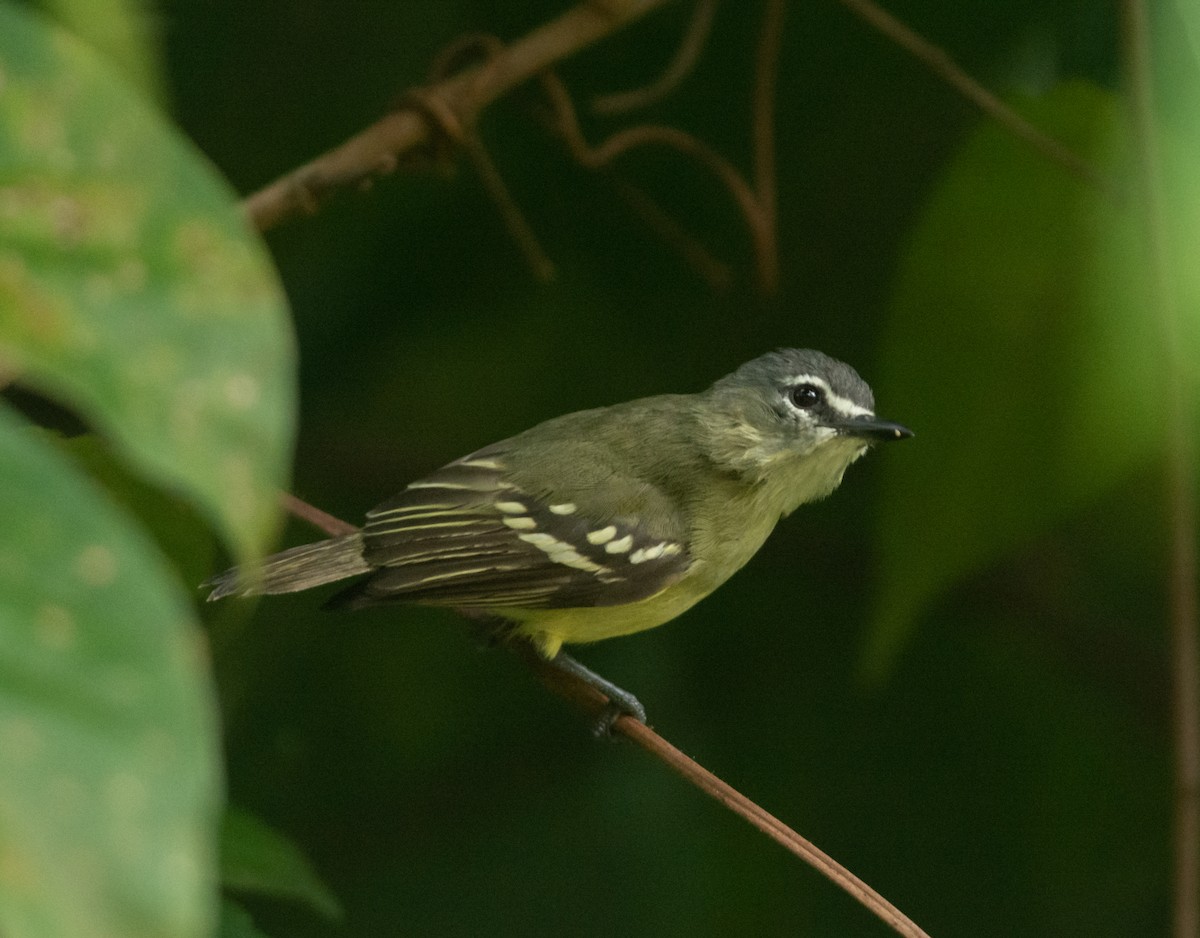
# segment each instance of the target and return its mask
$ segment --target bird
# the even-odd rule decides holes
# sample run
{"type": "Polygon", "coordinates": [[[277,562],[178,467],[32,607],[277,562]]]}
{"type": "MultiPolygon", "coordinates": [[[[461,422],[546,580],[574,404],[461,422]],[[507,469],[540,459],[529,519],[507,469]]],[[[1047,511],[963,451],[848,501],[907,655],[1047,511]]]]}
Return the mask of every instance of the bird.
{"type": "Polygon", "coordinates": [[[698,393],[658,395],[559,416],[446,464],[367,512],[360,530],[277,552],[252,571],[234,567],[206,581],[210,601],[225,597],[288,593],[357,578],[324,604],[330,608],[359,608],[395,602],[451,608],[480,624],[498,641],[527,641],[547,663],[597,688],[610,702],[597,728],[607,730],[622,713],[646,723],[646,710],[635,696],[590,670],[564,650],[564,645],[584,644],[637,632],[669,622],[717,589],[757,553],[781,518],[837,489],[847,468],[874,444],[912,437],[908,427],[876,417],[873,391],[851,366],[812,349],[782,348],[753,359],[698,393]]]}

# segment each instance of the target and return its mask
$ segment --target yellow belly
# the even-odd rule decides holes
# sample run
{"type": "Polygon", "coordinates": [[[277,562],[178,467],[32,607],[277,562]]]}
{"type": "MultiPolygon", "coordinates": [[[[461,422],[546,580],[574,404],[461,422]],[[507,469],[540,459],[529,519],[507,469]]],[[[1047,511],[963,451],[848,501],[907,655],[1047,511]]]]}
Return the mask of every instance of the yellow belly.
{"type": "Polygon", "coordinates": [[[709,584],[693,569],[687,576],[655,595],[643,600],[623,605],[556,609],[499,609],[497,614],[517,624],[513,634],[528,639],[547,658],[553,658],[564,643],[588,643],[629,634],[658,626],[678,616],[710,593],[716,584],[709,584]]]}

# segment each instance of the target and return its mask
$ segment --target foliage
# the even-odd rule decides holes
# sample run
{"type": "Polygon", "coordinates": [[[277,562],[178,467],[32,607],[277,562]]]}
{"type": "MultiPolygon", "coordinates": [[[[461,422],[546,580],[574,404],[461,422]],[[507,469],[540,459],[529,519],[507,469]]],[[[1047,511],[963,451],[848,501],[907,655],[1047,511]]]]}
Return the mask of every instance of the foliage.
{"type": "MultiPolygon", "coordinates": [[[[291,342],[279,285],[261,247],[239,218],[228,190],[167,122],[118,83],[76,41],[6,4],[0,10],[0,355],[6,376],[68,404],[115,444],[125,462],[196,506],[225,534],[234,554],[249,561],[267,544],[274,527],[273,491],[283,482],[292,429],[291,342]]],[[[205,935],[212,927],[220,776],[214,697],[196,616],[186,588],[142,527],[157,495],[135,495],[132,513],[80,472],[69,447],[56,447],[5,409],[0,412],[0,490],[5,521],[0,533],[0,736],[5,754],[0,787],[0,928],[10,936],[205,935]]],[[[114,482],[122,474],[93,447],[75,452],[114,482]]]]}
{"type": "MultiPolygon", "coordinates": [[[[1158,325],[1147,306],[1149,265],[1131,192],[1127,122],[1115,95],[1076,82],[1024,104],[1025,116],[1103,172],[1114,188],[1107,191],[1067,174],[992,124],[979,128],[960,149],[930,198],[902,256],[885,343],[885,376],[901,412],[919,413],[926,441],[909,459],[890,463],[881,505],[882,577],[877,619],[867,666],[876,671],[894,656],[904,635],[933,596],[996,558],[1059,525],[1162,451],[1166,424],[1144,418],[1147,402],[1165,400],[1158,325]]],[[[1180,299],[1195,307],[1200,295],[1180,299]]]]}

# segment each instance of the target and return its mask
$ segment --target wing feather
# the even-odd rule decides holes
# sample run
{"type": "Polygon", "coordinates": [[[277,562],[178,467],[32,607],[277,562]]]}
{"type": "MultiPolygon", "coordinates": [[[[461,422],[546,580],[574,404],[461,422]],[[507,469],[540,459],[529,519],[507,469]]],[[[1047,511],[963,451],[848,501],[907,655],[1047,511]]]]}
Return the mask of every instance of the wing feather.
{"type": "Polygon", "coordinates": [[[363,532],[364,559],[375,569],[371,576],[332,598],[332,605],[364,606],[393,600],[484,611],[499,608],[558,608],[617,605],[650,597],[683,575],[691,562],[675,530],[649,530],[632,518],[598,517],[583,500],[553,502],[523,489],[514,479],[505,460],[503,443],[451,463],[368,512],[363,532]]]}

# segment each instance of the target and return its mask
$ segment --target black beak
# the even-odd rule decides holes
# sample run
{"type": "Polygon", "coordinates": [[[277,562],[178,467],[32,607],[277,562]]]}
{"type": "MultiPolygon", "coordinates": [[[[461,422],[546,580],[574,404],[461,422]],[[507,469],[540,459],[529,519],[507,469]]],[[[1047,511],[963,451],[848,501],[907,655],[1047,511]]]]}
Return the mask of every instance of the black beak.
{"type": "Polygon", "coordinates": [[[877,441],[895,441],[904,439],[914,436],[913,431],[897,423],[876,418],[872,415],[847,419],[838,423],[836,427],[842,434],[861,437],[877,441]]]}

